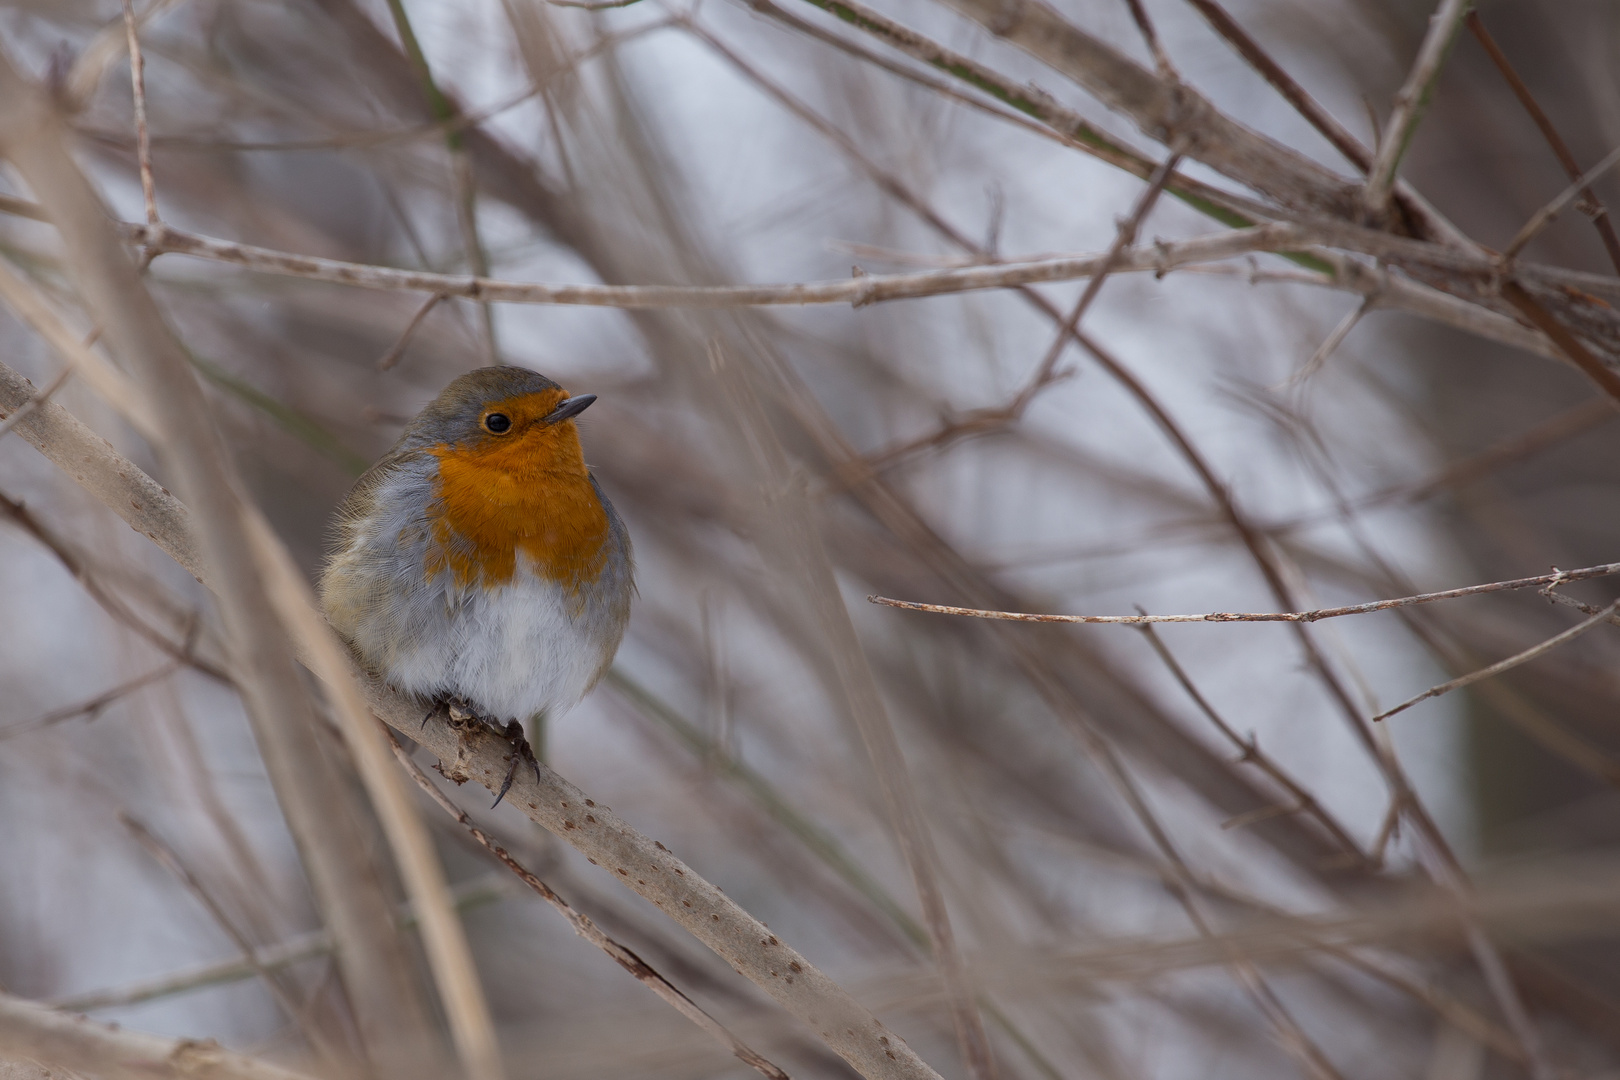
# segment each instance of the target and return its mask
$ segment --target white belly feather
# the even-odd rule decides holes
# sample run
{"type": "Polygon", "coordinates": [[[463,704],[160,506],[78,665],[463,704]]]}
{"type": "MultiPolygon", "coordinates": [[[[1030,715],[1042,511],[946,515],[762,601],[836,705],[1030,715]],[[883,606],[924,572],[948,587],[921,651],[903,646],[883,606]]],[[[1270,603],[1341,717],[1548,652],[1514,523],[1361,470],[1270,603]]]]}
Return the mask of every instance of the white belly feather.
{"type": "Polygon", "coordinates": [[[486,591],[481,588],[443,597],[443,606],[426,618],[433,628],[414,635],[418,648],[397,650],[387,675],[402,689],[428,697],[461,696],[493,720],[524,719],[543,713],[555,717],[572,708],[597,681],[619,642],[576,594],[535,574],[520,557],[520,567],[509,582],[486,591]]]}

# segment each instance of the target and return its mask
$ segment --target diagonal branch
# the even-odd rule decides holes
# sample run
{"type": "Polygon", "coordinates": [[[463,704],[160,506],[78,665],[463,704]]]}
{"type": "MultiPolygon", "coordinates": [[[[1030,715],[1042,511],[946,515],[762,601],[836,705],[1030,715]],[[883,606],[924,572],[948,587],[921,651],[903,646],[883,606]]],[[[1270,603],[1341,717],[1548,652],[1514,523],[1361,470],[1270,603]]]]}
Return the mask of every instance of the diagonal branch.
{"type": "MultiPolygon", "coordinates": [[[[1466,24],[1497,67],[1514,94],[1538,128],[1572,181],[1581,177],[1582,171],[1572,152],[1489,31],[1475,10],[1468,15],[1466,24]]],[[[1580,208],[1591,218],[1615,269],[1620,272],[1620,237],[1616,233],[1612,219],[1607,209],[1589,187],[1581,192],[1580,208]]]]}
{"type": "Polygon", "coordinates": [[[1106,43],[1073,25],[1043,0],[946,0],[947,5],[1085,88],[1110,108],[1124,114],[1145,134],[1161,143],[1185,138],[1185,154],[1297,211],[1321,213],[1343,220],[1354,220],[1354,185],[1319,164],[1231,119],[1198,93],[1181,84],[1172,85],[1106,43]]]}
{"type": "Polygon", "coordinates": [[[83,1017],[64,1014],[21,998],[0,993],[0,1049],[10,1056],[34,1058],[102,1076],[124,1077],[133,1080],[312,1080],[304,1074],[226,1050],[214,1042],[146,1034],[83,1017]]]}
{"type": "Polygon", "coordinates": [[[428,797],[456,821],[482,846],[567,920],[579,936],[596,946],[623,968],[701,1029],[723,1044],[738,1058],[771,1080],[790,1080],[785,1072],[755,1051],[706,1012],[633,951],[601,931],[589,917],[578,911],[496,842],[436,786],[400,743],[391,729],[383,728],[396,759],[428,797]]]}
{"type": "Polygon", "coordinates": [[[1385,720],[1422,702],[1495,676],[1532,660],[1582,635],[1602,623],[1608,622],[1620,608],[1619,599],[1576,625],[1517,654],[1484,668],[1435,686],[1374,717],[1375,722],[1385,720]]]}
{"type": "Polygon", "coordinates": [[[1428,105],[1447,54],[1474,0],[1441,0],[1406,80],[1397,93],[1391,114],[1384,128],[1361,195],[1362,208],[1375,220],[1382,216],[1391,194],[1399,164],[1428,105]]]}

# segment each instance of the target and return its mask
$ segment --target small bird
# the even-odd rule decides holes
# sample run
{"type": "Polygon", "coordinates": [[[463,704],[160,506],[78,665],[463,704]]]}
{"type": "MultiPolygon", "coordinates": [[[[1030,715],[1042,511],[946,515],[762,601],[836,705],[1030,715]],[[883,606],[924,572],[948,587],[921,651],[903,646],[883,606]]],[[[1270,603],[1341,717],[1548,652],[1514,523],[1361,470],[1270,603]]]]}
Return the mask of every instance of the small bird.
{"type": "Polygon", "coordinates": [[[570,396],[555,382],[523,367],[499,366],[476,369],[454,380],[408,424],[395,446],[360,478],[336,510],[334,544],[319,585],[327,619],[370,670],[398,690],[430,700],[457,720],[471,714],[493,723],[513,744],[512,764],[495,804],[505,797],[520,760],[535,762],[522,723],[536,731],[577,704],[607,672],[625,631],[634,587],[631,545],[626,528],[585,463],[575,418],[597,399],[593,394],[570,396]]]}

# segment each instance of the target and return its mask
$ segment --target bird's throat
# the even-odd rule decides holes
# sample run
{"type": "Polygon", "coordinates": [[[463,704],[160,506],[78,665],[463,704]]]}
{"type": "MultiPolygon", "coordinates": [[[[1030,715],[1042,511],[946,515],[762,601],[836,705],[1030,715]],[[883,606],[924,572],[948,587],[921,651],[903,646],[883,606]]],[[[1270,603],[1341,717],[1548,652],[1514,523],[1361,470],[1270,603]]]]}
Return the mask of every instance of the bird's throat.
{"type": "Polygon", "coordinates": [[[440,460],[433,517],[433,540],[426,569],[430,576],[449,569],[458,587],[480,584],[486,587],[508,583],[517,572],[519,552],[539,576],[575,591],[600,577],[608,554],[609,520],[585,465],[574,425],[571,421],[491,445],[476,447],[439,446],[429,451],[440,460]]]}

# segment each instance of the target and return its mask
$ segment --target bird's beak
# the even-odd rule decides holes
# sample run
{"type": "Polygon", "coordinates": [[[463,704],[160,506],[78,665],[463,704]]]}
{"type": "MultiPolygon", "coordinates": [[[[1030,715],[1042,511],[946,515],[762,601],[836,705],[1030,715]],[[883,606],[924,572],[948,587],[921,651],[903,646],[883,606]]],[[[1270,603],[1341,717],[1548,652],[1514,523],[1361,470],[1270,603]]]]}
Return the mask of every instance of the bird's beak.
{"type": "Polygon", "coordinates": [[[573,418],[582,412],[598,399],[596,394],[585,394],[570,397],[564,400],[549,414],[543,418],[543,424],[552,425],[573,418]]]}

